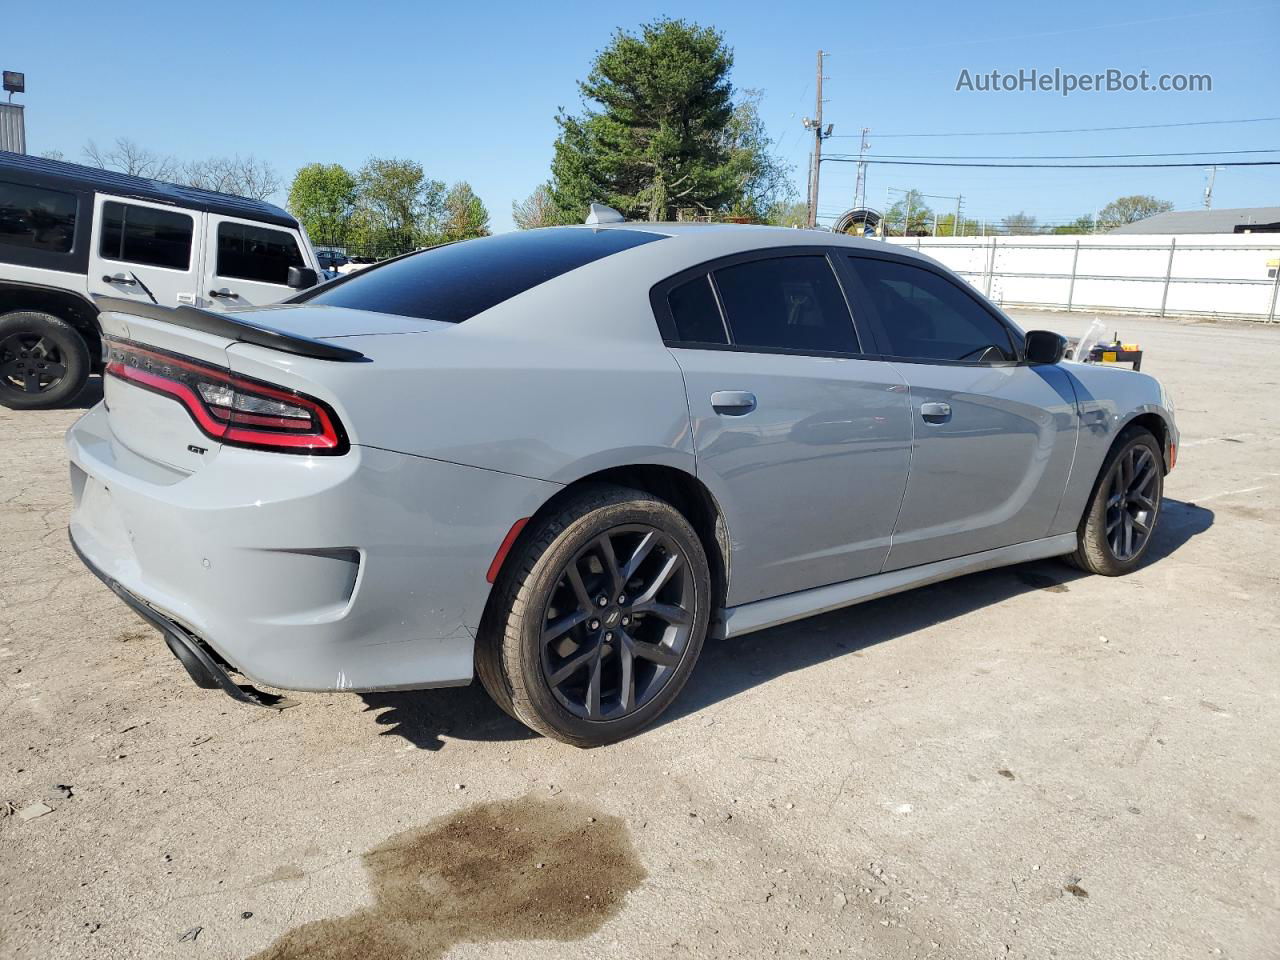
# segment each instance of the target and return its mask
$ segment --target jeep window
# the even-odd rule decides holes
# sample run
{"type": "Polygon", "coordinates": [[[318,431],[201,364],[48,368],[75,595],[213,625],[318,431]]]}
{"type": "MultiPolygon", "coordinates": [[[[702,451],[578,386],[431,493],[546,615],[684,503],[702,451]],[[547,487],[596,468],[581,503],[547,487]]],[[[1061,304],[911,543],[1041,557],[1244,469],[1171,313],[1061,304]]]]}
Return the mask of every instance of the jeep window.
{"type": "Polygon", "coordinates": [[[67,253],[72,251],[78,199],[72,194],[47,189],[0,181],[0,243],[54,253],[67,253]]]}
{"type": "Polygon", "coordinates": [[[153,208],[111,201],[103,203],[103,219],[100,243],[100,255],[105,259],[129,262],[144,265],[186,270],[190,262],[194,221],[192,216],[153,208]]]}
{"type": "Polygon", "coordinates": [[[289,266],[304,267],[304,262],[294,237],[287,232],[234,222],[222,222],[217,227],[217,276],[226,277],[286,286],[289,266]]]}
{"type": "Polygon", "coordinates": [[[457,323],[576,268],[631,248],[664,238],[662,234],[619,228],[596,230],[573,227],[547,227],[453,243],[380,264],[318,288],[292,300],[457,323]]]}

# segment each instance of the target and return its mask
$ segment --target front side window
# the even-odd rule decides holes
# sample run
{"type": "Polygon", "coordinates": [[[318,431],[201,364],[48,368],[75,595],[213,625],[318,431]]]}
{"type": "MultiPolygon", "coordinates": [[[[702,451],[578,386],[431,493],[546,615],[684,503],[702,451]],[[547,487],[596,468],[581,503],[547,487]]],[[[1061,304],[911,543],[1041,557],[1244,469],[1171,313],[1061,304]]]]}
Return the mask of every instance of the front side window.
{"type": "Polygon", "coordinates": [[[750,261],[716,270],[713,276],[723,305],[733,344],[749,348],[778,349],[822,353],[859,353],[858,340],[844,296],[827,259],[819,254],[750,261]]]}
{"type": "Polygon", "coordinates": [[[72,194],[14,183],[0,182],[0,244],[27,248],[52,253],[69,253],[73,246],[78,199],[72,194]]]}
{"type": "Polygon", "coordinates": [[[905,359],[963,362],[989,362],[1017,360],[1006,326],[984,309],[958,285],[929,270],[903,263],[864,257],[850,257],[850,264],[863,286],[878,321],[876,332],[884,354],[905,359]]]}
{"type": "Polygon", "coordinates": [[[105,202],[103,206],[103,218],[100,242],[100,255],[107,259],[182,270],[186,270],[190,262],[194,220],[188,215],[153,208],[115,202],[105,202]]]}
{"type": "Polygon", "coordinates": [[[285,286],[288,280],[288,270],[290,266],[304,267],[304,262],[295,239],[290,233],[242,223],[222,222],[217,227],[217,276],[285,286]]]}

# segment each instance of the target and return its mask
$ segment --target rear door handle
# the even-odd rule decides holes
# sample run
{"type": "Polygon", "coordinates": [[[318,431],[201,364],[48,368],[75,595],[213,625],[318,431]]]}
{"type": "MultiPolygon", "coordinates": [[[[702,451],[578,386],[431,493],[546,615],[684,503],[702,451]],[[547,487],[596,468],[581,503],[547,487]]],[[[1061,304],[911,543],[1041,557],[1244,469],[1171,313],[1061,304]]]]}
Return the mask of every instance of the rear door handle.
{"type": "Polygon", "coordinates": [[[730,416],[740,416],[748,414],[756,408],[757,401],[753,393],[745,391],[716,391],[711,394],[711,401],[713,408],[718,414],[730,416]]]}
{"type": "Polygon", "coordinates": [[[131,286],[136,284],[136,280],[127,276],[121,272],[114,275],[103,275],[103,282],[131,286]]]}
{"type": "Polygon", "coordinates": [[[216,298],[234,298],[238,297],[238,294],[225,287],[223,288],[209,291],[208,296],[216,298]]]}
{"type": "Polygon", "coordinates": [[[949,404],[942,402],[927,402],[921,404],[920,411],[923,419],[930,423],[944,423],[950,420],[952,414],[952,410],[949,404]]]}

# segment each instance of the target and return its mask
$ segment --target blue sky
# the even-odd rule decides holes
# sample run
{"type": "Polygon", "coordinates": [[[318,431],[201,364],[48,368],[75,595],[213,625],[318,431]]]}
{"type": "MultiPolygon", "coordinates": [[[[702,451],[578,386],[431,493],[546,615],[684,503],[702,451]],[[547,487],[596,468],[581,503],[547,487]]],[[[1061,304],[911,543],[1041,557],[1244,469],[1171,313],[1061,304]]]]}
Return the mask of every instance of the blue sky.
{"type": "MultiPolygon", "coordinates": [[[[29,151],[60,150],[77,161],[83,142],[124,136],[181,158],[249,152],[272,162],[287,182],[298,166],[313,160],[355,166],[372,154],[414,158],[437,180],[469,180],[488,207],[496,230],[511,229],[510,206],[547,177],[558,106],[579,107],[576,83],[614,30],[667,14],[717,26],[735,50],[734,85],[764,90],[764,118],[803,195],[809,142],[800,118],[813,112],[815,51],[827,49],[826,120],[849,139],[828,140],[826,150],[856,152],[858,128],[871,127],[872,153],[971,155],[1111,154],[1280,148],[1280,122],[1061,135],[876,139],[878,134],[1095,127],[1280,116],[1280,3],[1097,2],[1047,3],[814,2],[805,6],[744,0],[679,5],[584,3],[545,4],[256,2],[103,4],[66,0],[52,4],[8,3],[0,43],[0,67],[25,71],[29,151]],[[956,93],[958,72],[1056,68],[1081,73],[1106,70],[1212,74],[1212,93],[956,93]]],[[[1200,167],[1177,170],[1057,171],[871,167],[867,200],[883,207],[887,188],[915,187],[930,195],[964,195],[966,215],[995,220],[1019,209],[1049,222],[1072,219],[1126,193],[1152,193],[1186,210],[1199,207],[1206,174],[1200,167]]],[[[1221,169],[1213,195],[1217,207],[1280,204],[1280,167],[1221,169]]],[[[820,211],[830,216],[850,205],[855,176],[852,164],[824,164],[820,211]]]]}

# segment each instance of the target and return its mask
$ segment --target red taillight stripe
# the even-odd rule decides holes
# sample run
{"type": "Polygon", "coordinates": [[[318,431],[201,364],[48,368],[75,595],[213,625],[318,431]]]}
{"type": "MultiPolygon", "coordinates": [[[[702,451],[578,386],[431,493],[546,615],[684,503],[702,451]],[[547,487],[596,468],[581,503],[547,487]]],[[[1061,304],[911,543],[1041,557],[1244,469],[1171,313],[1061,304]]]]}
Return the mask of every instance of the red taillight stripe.
{"type": "Polygon", "coordinates": [[[530,518],[526,517],[516,520],[501,543],[486,574],[486,578],[489,583],[494,583],[511,548],[530,518]]]}
{"type": "Polygon", "coordinates": [[[204,434],[226,444],[286,452],[343,454],[348,448],[347,440],[337,419],[321,401],[185,358],[142,347],[133,343],[107,338],[110,358],[104,373],[180,402],[204,434]],[[239,394],[278,401],[306,411],[310,419],[254,413],[210,405],[186,382],[140,366],[130,365],[130,361],[161,365],[188,374],[184,378],[228,388],[239,394]]]}

